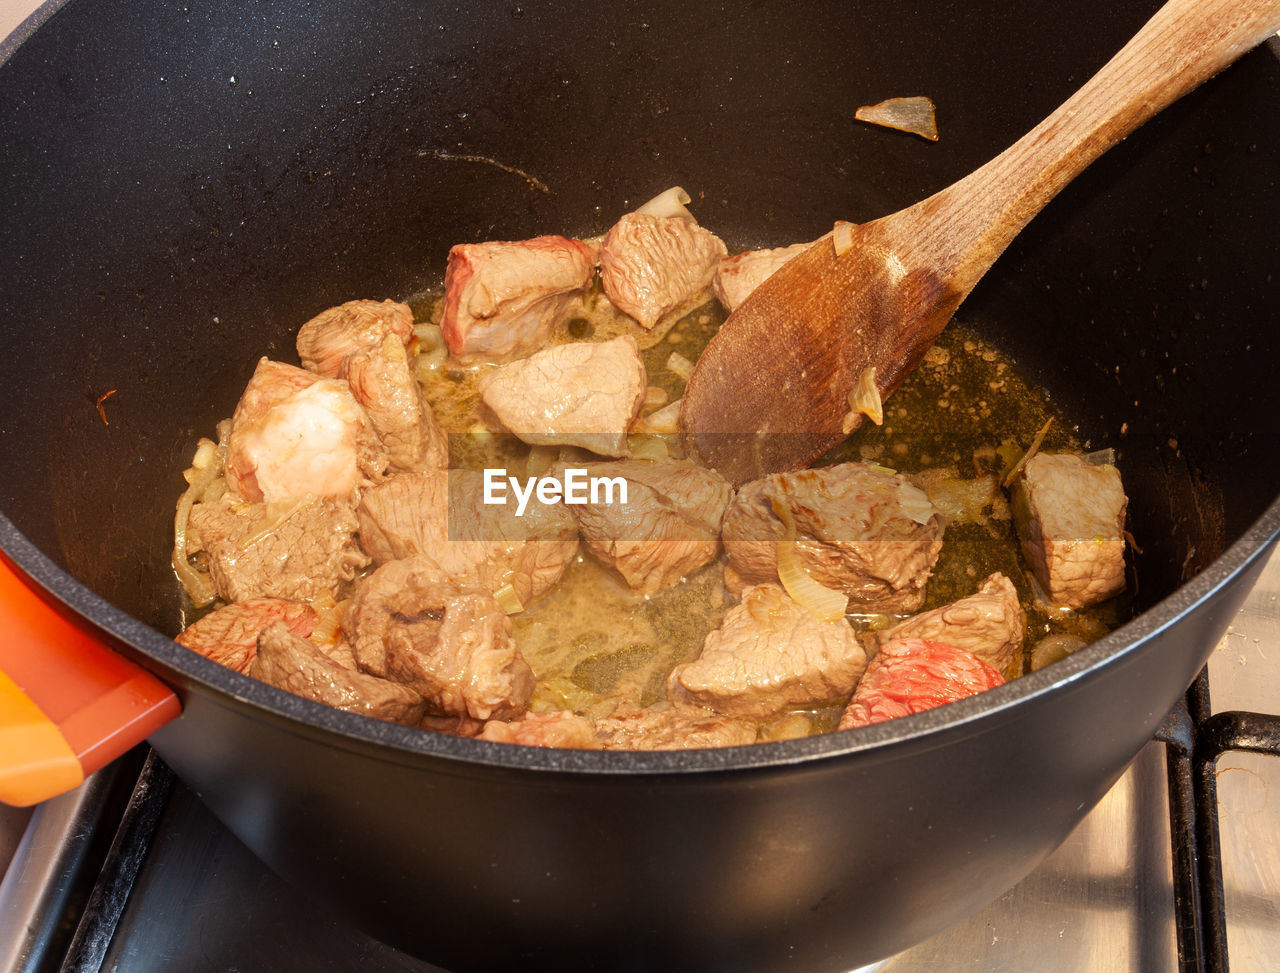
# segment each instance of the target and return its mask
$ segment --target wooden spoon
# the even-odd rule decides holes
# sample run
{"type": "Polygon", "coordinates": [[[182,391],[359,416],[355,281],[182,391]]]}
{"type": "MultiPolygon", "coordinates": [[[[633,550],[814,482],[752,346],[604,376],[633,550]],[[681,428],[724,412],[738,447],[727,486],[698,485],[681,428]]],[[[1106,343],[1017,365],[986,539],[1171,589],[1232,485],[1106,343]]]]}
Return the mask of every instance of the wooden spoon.
{"type": "Polygon", "coordinates": [[[881,398],[887,398],[913,370],[968,293],[1021,229],[1068,183],[1102,153],[1157,113],[1280,29],[1280,0],[1170,0],[1097,74],[1046,119],[993,160],[951,186],[909,208],[837,234],[841,256],[830,234],[779,269],[733,312],[701,356],[685,391],[680,416],[687,443],[706,462],[737,484],[774,471],[803,467],[842,440],[851,391],[870,367],[881,398]]]}

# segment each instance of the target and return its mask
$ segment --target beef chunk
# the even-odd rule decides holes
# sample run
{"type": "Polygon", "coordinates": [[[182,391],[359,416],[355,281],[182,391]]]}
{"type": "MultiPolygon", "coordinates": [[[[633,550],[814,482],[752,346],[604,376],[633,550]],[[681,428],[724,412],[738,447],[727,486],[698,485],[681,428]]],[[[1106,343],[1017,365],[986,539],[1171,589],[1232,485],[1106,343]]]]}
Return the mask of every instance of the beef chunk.
{"type": "Polygon", "coordinates": [[[727,254],[727,249],[720,239],[690,219],[679,217],[661,217],[638,213],[624,215],[609,231],[601,244],[600,257],[601,282],[605,294],[617,309],[634,318],[646,329],[651,329],[666,315],[685,308],[711,284],[718,261],[727,254]]]}
{"type": "Polygon", "coordinates": [[[750,251],[723,258],[717,262],[713,284],[713,290],[717,298],[726,311],[732,312],[754,291],[756,287],[792,258],[807,249],[811,245],[802,243],[785,247],[750,251]]]}
{"type": "Polygon", "coordinates": [[[409,471],[426,469],[445,469],[448,465],[448,445],[445,433],[433,414],[411,369],[404,347],[395,334],[388,334],[378,346],[354,354],[347,360],[344,375],[356,400],[364,409],[376,434],[387,454],[389,467],[394,471],[409,471]]]}
{"type": "Polygon", "coordinates": [[[342,666],[313,643],[292,633],[283,622],[274,622],[260,635],[257,655],[249,674],[273,686],[340,709],[379,719],[416,726],[425,713],[426,703],[419,695],[403,685],[342,666]]]}
{"type": "Polygon", "coordinates": [[[916,615],[872,636],[877,647],[900,639],[917,638],[946,643],[968,651],[989,664],[1007,678],[1014,676],[1019,668],[1020,654],[1025,630],[1025,615],[1016,590],[1008,578],[998,572],[986,578],[976,593],[936,609],[916,615]]]}
{"type": "Polygon", "coordinates": [[[513,718],[524,712],[532,695],[534,674],[514,643],[510,621],[492,595],[478,587],[463,588],[446,578],[431,558],[419,557],[386,563],[358,584],[342,621],[361,670],[404,684],[426,698],[430,714],[469,717],[480,720],[513,718]]]}
{"type": "Polygon", "coordinates": [[[388,461],[361,406],[357,403],[345,381],[319,377],[308,371],[264,358],[259,363],[233,414],[226,463],[226,477],[230,490],[252,503],[306,497],[349,497],[362,480],[381,474],[388,461]]]}
{"type": "Polygon", "coordinates": [[[676,704],[646,710],[631,702],[620,703],[609,715],[594,720],[596,733],[606,750],[680,750],[745,745],[753,743],[757,740],[757,729],[752,725],[694,705],[676,704]]]}
{"type": "Polygon", "coordinates": [[[577,552],[577,527],[571,513],[562,505],[544,505],[532,499],[521,518],[505,506],[483,504],[483,476],[476,471],[456,471],[398,475],[363,493],[357,512],[361,545],[377,564],[423,554],[436,562],[445,576],[463,585],[476,585],[495,592],[510,584],[522,604],[527,604],[553,587],[577,552]]]}
{"type": "Polygon", "coordinates": [[[843,619],[831,623],[819,620],[795,602],[777,585],[760,585],[747,589],[740,604],[729,610],[719,628],[708,635],[698,660],[674,667],[667,684],[669,698],[703,705],[727,716],[749,719],[764,719],[794,708],[848,697],[866,667],[866,656],[850,625],[843,619]]]}
{"type": "Polygon", "coordinates": [[[797,532],[795,551],[800,565],[821,585],[847,593],[851,609],[868,612],[912,612],[923,603],[926,583],[940,552],[945,520],[921,491],[902,476],[856,462],[828,467],[772,475],[742,486],[725,515],[722,537],[731,567],[745,584],[777,582],[777,542],[785,537],[784,524],[774,512],[773,503],[783,503],[792,512],[797,532]]]}
{"type": "Polygon", "coordinates": [[[369,563],[369,558],[360,550],[355,535],[358,523],[350,500],[308,498],[270,503],[241,504],[224,495],[220,500],[193,505],[188,526],[189,554],[203,551],[219,597],[227,601],[242,601],[263,596],[310,601],[324,595],[338,597],[341,587],[369,563]]]}
{"type": "Polygon", "coordinates": [[[176,637],[175,641],[229,668],[248,675],[257,653],[258,637],[265,628],[275,622],[284,622],[291,633],[303,638],[310,636],[318,621],[317,612],[304,602],[275,598],[257,598],[227,605],[204,616],[185,629],[176,637]]]}
{"type": "Polygon", "coordinates": [[[579,445],[601,455],[621,457],[629,454],[626,438],[629,427],[636,418],[646,393],[647,377],[635,338],[627,335],[605,342],[579,342],[550,347],[525,359],[504,365],[483,376],[479,383],[482,399],[505,427],[527,443],[579,445]]]}
{"type": "Polygon", "coordinates": [[[413,316],[409,305],[393,301],[354,300],[326,310],[306,322],[300,329],[296,339],[296,347],[303,367],[322,376],[337,378],[345,377],[345,365],[353,355],[379,348],[387,336],[392,335],[406,348],[413,337],[413,316]]]}
{"type": "Polygon", "coordinates": [[[624,477],[628,483],[628,503],[588,503],[571,507],[588,551],[601,562],[617,570],[632,589],[647,594],[666,588],[717,557],[721,522],[733,491],[720,474],[688,462],[621,461],[586,465],[590,477],[624,477]]]}
{"type": "Polygon", "coordinates": [[[480,739],[533,746],[580,749],[601,749],[601,743],[591,722],[584,717],[568,711],[556,711],[545,713],[527,713],[518,719],[507,722],[496,720],[486,722],[480,734],[480,739]]]}
{"type": "Polygon", "coordinates": [[[358,300],[326,310],[303,325],[295,342],[304,367],[320,375],[346,380],[354,398],[364,410],[393,470],[441,469],[448,465],[447,438],[423,397],[412,371],[406,348],[413,337],[413,316],[408,304],[389,301],[358,300]]]}
{"type": "Polygon", "coordinates": [[[919,638],[892,640],[883,645],[869,665],[839,723],[838,729],[851,729],[919,712],[967,697],[1002,684],[1004,680],[995,669],[972,654],[954,646],[919,638]]]}
{"type": "Polygon", "coordinates": [[[446,266],[444,307],[441,322],[441,333],[451,353],[456,356],[481,356],[494,362],[521,356],[540,349],[572,311],[576,302],[593,280],[596,255],[585,244],[560,236],[542,236],[527,240],[510,242],[498,241],[452,246],[446,266]]]}
{"type": "Polygon", "coordinates": [[[1119,471],[1112,465],[1092,465],[1076,454],[1037,454],[1031,458],[1015,488],[1013,504],[1022,551],[1046,597],[1052,604],[1080,609],[1118,595],[1125,589],[1124,556],[1125,552],[1124,523],[1127,504],[1119,471]]]}

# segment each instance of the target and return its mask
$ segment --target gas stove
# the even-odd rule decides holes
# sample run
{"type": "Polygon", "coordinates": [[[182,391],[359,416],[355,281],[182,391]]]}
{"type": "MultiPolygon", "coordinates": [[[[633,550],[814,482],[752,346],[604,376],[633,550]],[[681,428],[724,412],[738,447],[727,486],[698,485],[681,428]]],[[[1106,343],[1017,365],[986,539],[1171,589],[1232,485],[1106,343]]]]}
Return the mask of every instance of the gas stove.
{"type": "MultiPolygon", "coordinates": [[[[1275,711],[1280,674],[1280,554],[1275,554],[1189,695],[1120,780],[1061,847],[1016,887],[970,919],[872,968],[890,973],[922,971],[1188,971],[1273,971],[1280,952],[1280,813],[1280,717],[1256,715],[1275,711]]],[[[323,973],[353,970],[429,973],[440,969],[375,941],[273,875],[145,748],[25,817],[12,811],[1,821],[17,848],[0,885],[0,973],[66,973],[263,970],[323,973]]]]}

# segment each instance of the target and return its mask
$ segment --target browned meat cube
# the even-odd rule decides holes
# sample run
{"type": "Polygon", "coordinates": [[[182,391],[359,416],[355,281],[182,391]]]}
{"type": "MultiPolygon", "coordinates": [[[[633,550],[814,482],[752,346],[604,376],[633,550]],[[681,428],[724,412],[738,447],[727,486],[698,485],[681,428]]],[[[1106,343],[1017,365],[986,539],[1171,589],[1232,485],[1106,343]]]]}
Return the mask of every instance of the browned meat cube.
{"type": "Polygon", "coordinates": [[[644,709],[633,703],[625,702],[620,704],[608,715],[595,720],[595,730],[605,750],[638,750],[642,751],[698,749],[753,744],[757,738],[757,729],[752,725],[697,706],[679,703],[654,709],[644,709]]]}
{"type": "Polygon", "coordinates": [[[732,495],[732,488],[717,472],[683,461],[621,461],[586,465],[589,476],[626,478],[628,485],[627,502],[575,504],[572,508],[588,552],[618,572],[632,589],[647,595],[668,587],[717,556],[722,518],[732,495]]]}
{"type": "Polygon", "coordinates": [[[258,598],[230,604],[207,614],[186,628],[176,637],[175,641],[229,668],[248,675],[257,653],[258,637],[265,628],[275,622],[284,622],[290,632],[303,638],[310,636],[318,620],[317,613],[304,602],[275,598],[258,598]]]}
{"type": "Polygon", "coordinates": [[[453,246],[448,254],[441,333],[451,353],[456,356],[481,356],[495,362],[531,353],[545,344],[595,277],[595,253],[581,242],[552,234],[523,241],[497,241],[453,246]]]}
{"type": "Polygon", "coordinates": [[[319,377],[304,369],[261,358],[234,412],[228,442],[226,474],[229,489],[250,502],[316,497],[343,497],[351,495],[359,483],[382,472],[388,461],[361,406],[357,403],[345,381],[319,377]]]}
{"type": "Polygon", "coordinates": [[[485,740],[534,746],[579,749],[601,749],[601,743],[591,722],[584,717],[568,711],[556,711],[545,713],[528,713],[517,719],[508,722],[493,720],[486,722],[479,736],[485,740]]]}
{"type": "Polygon", "coordinates": [[[663,318],[673,312],[683,310],[711,284],[718,261],[727,254],[727,248],[719,238],[690,219],[679,217],[662,217],[632,212],[622,217],[606,235],[601,245],[600,264],[602,289],[615,307],[634,318],[646,329],[652,329],[663,318]]]}
{"type": "Polygon", "coordinates": [[[916,713],[962,699],[1002,684],[1005,680],[995,669],[972,654],[954,646],[917,638],[890,641],[883,645],[872,660],[839,724],[838,729],[850,729],[916,713]]]}
{"type": "Polygon", "coordinates": [[[604,456],[621,457],[629,455],[626,435],[644,400],[647,384],[646,372],[635,339],[628,334],[606,342],[578,342],[551,347],[522,360],[504,365],[482,376],[479,385],[482,399],[505,427],[526,442],[550,445],[577,445],[604,456]]]}
{"type": "Polygon", "coordinates": [[[449,562],[444,573],[458,581],[447,552],[450,543],[449,524],[449,473],[444,471],[396,474],[362,493],[357,509],[360,545],[376,565],[425,553],[439,562],[449,562]]]}
{"type": "Polygon", "coordinates": [[[455,471],[397,475],[363,493],[357,512],[361,545],[377,564],[425,554],[437,563],[446,577],[462,585],[478,585],[494,593],[509,585],[524,606],[553,587],[577,552],[577,526],[571,513],[562,505],[545,505],[532,500],[519,518],[508,507],[483,503],[483,476],[476,471],[455,471]]]}
{"type": "Polygon", "coordinates": [[[352,505],[346,500],[307,498],[289,502],[239,504],[226,495],[221,500],[193,505],[188,526],[188,553],[204,552],[218,595],[226,601],[242,601],[263,596],[310,601],[325,595],[337,598],[342,587],[370,562],[360,549],[355,536],[358,524],[352,505]]]}
{"type": "Polygon", "coordinates": [[[946,643],[968,651],[989,664],[1007,678],[1016,675],[1025,631],[1025,615],[1016,590],[1008,578],[998,572],[986,578],[976,593],[933,610],[916,615],[873,636],[876,646],[903,639],[917,638],[946,643]]]}
{"type": "Polygon", "coordinates": [[[434,715],[471,717],[479,720],[515,718],[526,710],[534,687],[534,674],[515,644],[509,619],[492,595],[480,588],[464,588],[445,578],[434,561],[422,556],[385,564],[358,583],[342,622],[361,670],[404,684],[428,700],[428,711],[434,715]]]}
{"type": "Polygon", "coordinates": [[[1125,540],[1123,532],[1127,503],[1118,469],[1111,465],[1092,465],[1076,454],[1036,454],[1027,464],[1014,492],[1013,504],[1022,552],[1050,603],[1071,608],[1083,608],[1116,596],[1125,589],[1125,540]]]}
{"type": "Polygon", "coordinates": [[[785,247],[749,251],[722,258],[717,265],[713,282],[713,290],[717,298],[726,311],[732,312],[766,279],[788,261],[812,245],[800,243],[785,247]]]}
{"type": "Polygon", "coordinates": [[[257,655],[249,674],[273,686],[334,707],[378,719],[416,726],[426,710],[426,703],[419,695],[403,685],[342,666],[311,642],[292,633],[283,622],[275,622],[266,628],[260,636],[257,655]]]}
{"type": "Polygon", "coordinates": [[[406,349],[413,336],[412,312],[407,304],[389,301],[358,300],[326,310],[303,325],[295,342],[304,367],[321,375],[346,380],[354,398],[363,408],[394,470],[445,468],[448,464],[447,438],[423,397],[410,365],[406,349]]]}
{"type": "Polygon", "coordinates": [[[322,376],[336,378],[345,377],[345,364],[352,355],[380,347],[387,335],[393,335],[407,348],[413,336],[413,317],[409,305],[393,301],[354,300],[325,310],[302,325],[296,339],[296,347],[303,367],[322,376]]]}
{"type": "Polygon", "coordinates": [[[866,656],[850,625],[843,618],[833,622],[822,621],[794,602],[779,586],[757,585],[744,592],[742,602],[728,611],[720,627],[708,635],[697,660],[674,667],[667,682],[669,698],[703,705],[725,715],[747,719],[763,719],[796,708],[849,697],[866,667],[866,656]]]}
{"type": "Polygon", "coordinates": [[[388,334],[379,346],[356,353],[347,360],[344,375],[356,400],[364,409],[387,455],[389,467],[395,471],[407,471],[448,468],[448,448],[447,437],[426,401],[411,368],[404,348],[395,334],[388,334]]]}
{"type": "Polygon", "coordinates": [[[746,584],[778,582],[777,544],[787,533],[772,505],[785,504],[795,520],[797,561],[820,585],[847,593],[851,610],[870,612],[912,612],[923,603],[926,584],[941,548],[945,519],[923,492],[900,475],[859,463],[846,464],[772,475],[742,486],[725,515],[722,538],[732,568],[746,584]]]}

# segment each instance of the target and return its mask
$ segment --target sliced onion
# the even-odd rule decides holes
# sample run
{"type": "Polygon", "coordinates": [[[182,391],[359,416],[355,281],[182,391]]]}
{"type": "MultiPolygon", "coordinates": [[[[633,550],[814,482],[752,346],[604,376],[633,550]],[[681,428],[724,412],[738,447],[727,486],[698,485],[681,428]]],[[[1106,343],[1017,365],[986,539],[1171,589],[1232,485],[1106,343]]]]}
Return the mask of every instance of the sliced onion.
{"type": "Polygon", "coordinates": [[[524,606],[513,585],[509,583],[494,591],[494,597],[507,615],[518,614],[524,610],[524,606]]]}
{"type": "Polygon", "coordinates": [[[799,712],[790,712],[761,726],[758,737],[760,741],[775,741],[804,738],[814,733],[814,723],[809,715],[799,712]]]}
{"type": "Polygon", "coordinates": [[[848,398],[850,409],[842,424],[842,431],[846,436],[856,427],[859,415],[866,415],[875,425],[883,425],[883,407],[880,393],[875,381],[875,367],[868,367],[863,371],[854,387],[850,392],[848,398]]]}
{"type": "Polygon", "coordinates": [[[1036,671],[1054,662],[1059,661],[1082,648],[1087,644],[1084,640],[1072,635],[1060,634],[1054,634],[1040,640],[1033,648],[1030,655],[1030,667],[1032,671],[1036,671]]]}
{"type": "Polygon", "coordinates": [[[931,141],[938,141],[935,106],[930,98],[923,96],[892,98],[874,105],[859,107],[854,114],[857,120],[917,135],[931,141]]]}
{"type": "Polygon", "coordinates": [[[175,525],[175,546],[172,557],[172,565],[179,580],[191,601],[193,606],[197,608],[205,607],[213,602],[217,595],[216,588],[210,576],[194,567],[186,554],[186,523],[193,500],[185,493],[179,502],[176,519],[181,526],[175,525]]]}
{"type": "Polygon", "coordinates": [[[227,491],[228,487],[226,479],[224,475],[220,475],[213,480],[197,499],[198,503],[215,502],[221,498],[227,491]]]}
{"type": "Polygon", "coordinates": [[[665,440],[661,436],[653,435],[639,434],[628,436],[628,448],[632,459],[641,461],[658,462],[664,461],[670,458],[669,448],[665,440]]]}
{"type": "Polygon", "coordinates": [[[1116,453],[1114,448],[1106,448],[1082,455],[1082,459],[1088,464],[1098,466],[1115,466],[1116,460],[1116,453]]]}
{"type": "Polygon", "coordinates": [[[311,602],[311,607],[318,613],[318,621],[309,638],[310,641],[320,646],[335,646],[343,639],[341,625],[348,601],[337,601],[327,593],[311,602]]]}
{"type": "Polygon", "coordinates": [[[819,619],[828,622],[843,621],[848,602],[845,593],[825,587],[811,577],[800,564],[795,538],[797,533],[794,518],[787,504],[777,499],[771,499],[771,507],[782,522],[786,533],[784,539],[777,543],[777,565],[780,582],[792,600],[819,619]]]}
{"type": "Polygon", "coordinates": [[[195,470],[202,471],[218,459],[218,444],[206,438],[202,438],[198,444],[197,449],[192,461],[192,466],[195,470]]]}
{"type": "Polygon", "coordinates": [[[679,416],[682,399],[677,399],[666,406],[641,419],[635,427],[636,431],[642,433],[667,434],[675,434],[680,433],[679,416]]]}
{"type": "Polygon", "coordinates": [[[666,390],[657,386],[648,386],[645,393],[645,397],[641,407],[642,412],[652,411],[665,405],[671,400],[666,390]]]}
{"type": "Polygon", "coordinates": [[[193,606],[199,608],[212,603],[218,593],[209,575],[193,566],[187,554],[188,548],[187,531],[191,509],[224,473],[229,423],[219,423],[219,441],[216,445],[207,439],[202,439],[197,448],[192,468],[183,473],[189,485],[179,499],[175,513],[174,546],[171,556],[171,563],[193,606]]]}
{"type": "Polygon", "coordinates": [[[694,365],[684,356],[677,352],[673,352],[666,361],[666,368],[686,382],[689,380],[693,373],[694,365]]]}
{"type": "Polygon", "coordinates": [[[852,248],[854,241],[853,232],[855,224],[845,221],[837,221],[834,225],[831,237],[836,258],[842,256],[852,248]]]}
{"type": "Polygon", "coordinates": [[[925,525],[941,512],[933,503],[925,492],[914,485],[904,481],[899,486],[899,507],[907,517],[918,524],[925,525]]]}
{"type": "MultiPolygon", "coordinates": [[[[581,713],[586,711],[593,703],[598,701],[596,696],[573,683],[567,675],[554,675],[544,679],[540,679],[535,687],[529,708],[531,712],[554,712],[566,710],[581,713]]],[[[609,708],[616,702],[608,701],[609,708]]]]}
{"type": "Polygon", "coordinates": [[[678,186],[673,186],[649,200],[633,212],[658,217],[673,217],[685,219],[696,223],[694,216],[685,206],[692,200],[689,194],[682,188],[678,186]]]}
{"type": "Polygon", "coordinates": [[[443,339],[438,325],[424,325],[414,330],[418,341],[418,350],[412,365],[415,378],[420,381],[426,381],[432,373],[439,371],[448,362],[449,350],[443,339]]]}
{"type": "Polygon", "coordinates": [[[943,513],[949,523],[979,523],[984,521],[984,511],[993,504],[1000,495],[997,477],[993,474],[986,474],[970,479],[963,478],[953,470],[928,469],[912,477],[912,482],[925,491],[934,507],[943,513]]]}

